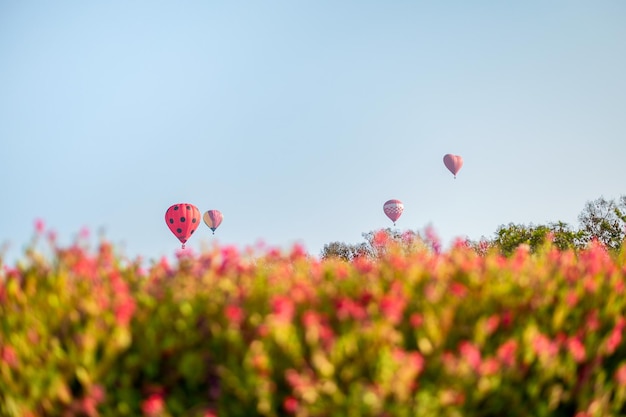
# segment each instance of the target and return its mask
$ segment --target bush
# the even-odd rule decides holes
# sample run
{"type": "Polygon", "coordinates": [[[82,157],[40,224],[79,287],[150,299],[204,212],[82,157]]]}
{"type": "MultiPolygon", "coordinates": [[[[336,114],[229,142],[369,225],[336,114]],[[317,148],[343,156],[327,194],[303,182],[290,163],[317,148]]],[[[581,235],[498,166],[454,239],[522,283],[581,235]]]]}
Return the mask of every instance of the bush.
{"type": "Polygon", "coordinates": [[[380,232],[373,242],[388,245],[377,260],[360,257],[348,262],[336,259],[320,260],[308,256],[297,246],[284,253],[274,249],[252,256],[230,247],[214,247],[198,255],[180,254],[174,267],[163,259],[144,271],[138,262],[126,261],[105,241],[94,252],[78,242],[64,249],[53,242],[51,256],[43,256],[31,247],[16,266],[4,266],[0,280],[0,416],[433,416],[614,416],[626,414],[626,345],[622,338],[626,312],[624,255],[613,255],[596,243],[579,251],[560,251],[549,243],[533,253],[522,245],[508,258],[492,251],[481,256],[461,242],[445,252],[421,244],[408,251],[380,232]]]}

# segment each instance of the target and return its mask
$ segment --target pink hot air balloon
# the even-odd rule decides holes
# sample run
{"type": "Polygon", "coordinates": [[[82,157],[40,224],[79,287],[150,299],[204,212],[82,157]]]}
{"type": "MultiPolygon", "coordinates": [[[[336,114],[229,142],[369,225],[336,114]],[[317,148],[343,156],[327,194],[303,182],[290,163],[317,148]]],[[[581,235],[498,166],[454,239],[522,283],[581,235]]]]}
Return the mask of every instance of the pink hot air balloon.
{"type": "Polygon", "coordinates": [[[165,215],[165,220],[168,227],[171,231],[179,240],[182,244],[182,249],[184,249],[186,241],[187,241],[198,227],[200,220],[200,212],[194,205],[187,203],[179,203],[169,207],[165,215]]]}
{"type": "Polygon", "coordinates": [[[387,217],[393,221],[395,227],[395,222],[399,219],[403,212],[404,206],[401,201],[396,199],[392,199],[385,202],[383,208],[384,212],[387,216],[387,217]]]}
{"type": "Polygon", "coordinates": [[[459,171],[463,165],[463,159],[461,156],[450,154],[446,154],[443,159],[444,164],[448,169],[454,176],[456,179],[456,175],[459,171]]]}
{"type": "Polygon", "coordinates": [[[221,223],[223,219],[223,216],[220,211],[216,210],[209,210],[203,214],[203,219],[206,224],[212,231],[214,235],[214,233],[221,223]]]}

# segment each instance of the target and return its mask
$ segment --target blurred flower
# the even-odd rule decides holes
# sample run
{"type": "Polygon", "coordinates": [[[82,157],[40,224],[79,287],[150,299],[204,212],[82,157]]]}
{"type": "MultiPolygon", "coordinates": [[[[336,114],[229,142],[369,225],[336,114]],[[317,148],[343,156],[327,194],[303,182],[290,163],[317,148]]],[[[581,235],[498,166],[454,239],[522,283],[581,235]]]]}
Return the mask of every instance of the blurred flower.
{"type": "Polygon", "coordinates": [[[509,339],[501,345],[497,350],[496,355],[499,360],[505,365],[510,367],[514,365],[515,361],[515,357],[518,345],[516,340],[512,339],[509,339]]]}
{"type": "Polygon", "coordinates": [[[489,316],[485,323],[485,330],[488,336],[492,334],[497,330],[500,323],[500,317],[496,314],[491,314],[493,315],[489,316]]]}
{"type": "Polygon", "coordinates": [[[350,298],[346,297],[341,297],[335,301],[335,308],[337,316],[341,320],[346,320],[350,318],[357,320],[361,320],[367,317],[367,312],[365,308],[350,298]]]}
{"type": "Polygon", "coordinates": [[[149,417],[157,417],[163,412],[164,408],[164,402],[162,394],[157,393],[151,395],[146,399],[142,403],[141,408],[144,416],[149,417]]]}
{"type": "Polygon", "coordinates": [[[577,363],[580,363],[585,360],[586,356],[586,351],[584,346],[580,339],[576,337],[572,337],[567,340],[566,344],[569,351],[572,356],[577,363]]]}
{"type": "Polygon", "coordinates": [[[133,316],[136,306],[135,302],[130,295],[126,295],[119,301],[115,307],[115,314],[116,322],[121,326],[126,327],[130,322],[133,316]]]}
{"type": "Polygon", "coordinates": [[[450,292],[456,296],[456,297],[463,298],[467,294],[468,290],[466,286],[464,284],[456,282],[454,282],[450,284],[450,292]]]}
{"type": "Polygon", "coordinates": [[[559,348],[558,344],[556,342],[552,341],[546,336],[540,333],[533,338],[532,342],[532,346],[534,350],[537,355],[545,355],[551,358],[555,357],[558,354],[559,348]]]}
{"type": "Polygon", "coordinates": [[[79,238],[83,240],[85,240],[89,239],[90,234],[90,230],[85,226],[84,226],[80,229],[79,234],[79,238]]]}
{"type": "Polygon", "coordinates": [[[10,367],[12,368],[16,368],[18,364],[18,357],[14,348],[8,345],[3,345],[5,346],[0,346],[0,359],[10,367]]]}
{"type": "Polygon", "coordinates": [[[382,247],[386,246],[389,242],[390,241],[390,237],[389,236],[385,230],[379,230],[374,234],[372,242],[375,247],[382,247]]]}
{"type": "Polygon", "coordinates": [[[274,295],[271,300],[272,312],[278,322],[287,323],[291,322],[295,313],[295,307],[294,303],[291,298],[281,295],[274,295]]]}
{"type": "Polygon", "coordinates": [[[283,401],[283,407],[287,413],[294,414],[295,414],[298,409],[299,405],[299,403],[297,399],[293,397],[289,396],[283,401]]]}
{"type": "Polygon", "coordinates": [[[620,386],[625,387],[626,387],[626,364],[623,363],[623,364],[619,366],[615,372],[614,377],[616,381],[620,386]]]}
{"type": "Polygon", "coordinates": [[[244,318],[244,310],[240,307],[234,304],[230,304],[225,307],[225,314],[227,321],[238,326],[243,322],[244,318]]]}
{"type": "Polygon", "coordinates": [[[625,321],[623,317],[619,317],[619,318],[606,341],[606,350],[608,354],[614,353],[618,346],[621,344],[623,335],[622,335],[625,325],[625,321]]]}
{"type": "Polygon", "coordinates": [[[303,245],[299,244],[294,244],[291,251],[290,256],[290,260],[293,261],[299,259],[306,258],[307,254],[307,253],[303,245]]]}
{"type": "Polygon", "coordinates": [[[404,297],[400,294],[386,294],[381,298],[380,303],[380,310],[383,315],[391,324],[395,325],[399,323],[402,319],[404,310],[406,306],[407,302],[404,297]]]}
{"type": "Polygon", "coordinates": [[[430,226],[428,226],[425,230],[426,239],[430,244],[433,250],[436,254],[440,254],[442,246],[439,237],[436,233],[434,227],[430,226]]]}
{"type": "Polygon", "coordinates": [[[459,346],[459,351],[461,355],[474,371],[479,372],[482,360],[480,351],[477,346],[472,343],[468,341],[462,341],[459,346]]]}
{"type": "Polygon", "coordinates": [[[412,327],[416,328],[421,326],[423,324],[424,318],[423,320],[423,315],[418,313],[414,313],[410,315],[409,321],[412,327]]]}
{"type": "Polygon", "coordinates": [[[497,359],[492,357],[493,358],[488,358],[483,361],[480,366],[480,373],[483,375],[493,375],[497,373],[500,369],[500,363],[497,359]]]}
{"type": "Polygon", "coordinates": [[[36,219],[35,222],[35,230],[37,234],[43,234],[45,230],[45,224],[43,220],[41,219],[36,219]]]}

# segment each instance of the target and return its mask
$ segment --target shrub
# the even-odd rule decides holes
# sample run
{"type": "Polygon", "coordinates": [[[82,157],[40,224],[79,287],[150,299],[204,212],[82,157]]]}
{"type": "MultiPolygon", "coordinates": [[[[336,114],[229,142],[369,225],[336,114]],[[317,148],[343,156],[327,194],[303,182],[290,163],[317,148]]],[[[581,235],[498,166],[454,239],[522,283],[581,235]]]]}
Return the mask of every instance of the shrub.
{"type": "Polygon", "coordinates": [[[560,251],[549,243],[532,253],[523,245],[507,258],[492,251],[481,256],[461,242],[444,251],[420,244],[409,251],[378,235],[375,241],[389,244],[378,259],[356,258],[350,262],[310,258],[298,245],[286,252],[271,250],[250,256],[230,247],[215,247],[197,255],[180,253],[175,266],[162,259],[143,271],[139,262],[126,261],[105,241],[94,252],[78,242],[64,249],[52,241],[51,256],[42,256],[32,246],[15,266],[4,266],[0,281],[0,416],[433,416],[614,416],[626,414],[626,345],[621,337],[626,324],[624,255],[610,253],[597,243],[579,251],[560,251]]]}

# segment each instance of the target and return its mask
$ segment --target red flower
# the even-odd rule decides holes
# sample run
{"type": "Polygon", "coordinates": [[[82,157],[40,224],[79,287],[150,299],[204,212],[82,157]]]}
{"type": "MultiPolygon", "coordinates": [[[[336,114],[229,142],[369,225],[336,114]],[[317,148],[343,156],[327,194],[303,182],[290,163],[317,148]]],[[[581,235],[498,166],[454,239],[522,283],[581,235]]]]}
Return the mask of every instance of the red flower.
{"type": "Polygon", "coordinates": [[[585,360],[586,356],[586,352],[585,348],[583,344],[579,338],[574,337],[568,339],[566,343],[567,343],[567,347],[570,353],[576,362],[579,363],[585,360]]]}
{"type": "Polygon", "coordinates": [[[134,300],[128,295],[119,300],[115,308],[115,314],[116,320],[119,325],[123,327],[127,326],[132,318],[136,307],[134,300]]]}
{"type": "Polygon", "coordinates": [[[13,368],[17,367],[18,363],[18,358],[14,348],[11,346],[6,345],[0,347],[0,359],[10,367],[13,368]]]}
{"type": "Polygon", "coordinates": [[[388,234],[383,230],[379,230],[381,231],[376,232],[373,237],[373,245],[376,247],[382,247],[386,246],[389,242],[389,239],[390,241],[388,234]]]}
{"type": "Polygon", "coordinates": [[[143,401],[141,407],[143,414],[147,417],[155,417],[162,413],[164,409],[164,402],[162,394],[151,394],[147,399],[143,401]]]}
{"type": "Polygon", "coordinates": [[[496,353],[497,358],[506,366],[513,366],[515,362],[515,354],[518,346],[517,341],[513,339],[509,339],[501,345],[498,349],[496,353]]]}
{"type": "Polygon", "coordinates": [[[225,307],[225,315],[228,321],[238,326],[243,322],[244,318],[244,313],[243,309],[236,305],[231,304],[225,307]]]}
{"type": "Polygon", "coordinates": [[[480,350],[472,343],[467,341],[460,342],[459,351],[460,353],[473,370],[478,372],[480,370],[481,362],[482,362],[480,350]]]}
{"type": "Polygon", "coordinates": [[[606,347],[607,353],[611,354],[615,352],[615,351],[622,342],[622,333],[624,326],[623,321],[618,321],[613,329],[606,342],[606,347]]]}
{"type": "Polygon", "coordinates": [[[619,366],[614,375],[614,377],[617,383],[621,386],[626,386],[626,364],[623,364],[619,366]]]}
{"type": "Polygon", "coordinates": [[[293,301],[289,297],[277,295],[273,297],[271,302],[272,312],[278,321],[285,323],[291,322],[295,313],[295,306],[293,301]]]}
{"type": "Polygon", "coordinates": [[[537,355],[546,355],[550,357],[553,357],[557,355],[559,350],[558,343],[554,341],[552,341],[546,336],[542,334],[537,334],[534,338],[532,342],[533,348],[537,355]]]}
{"type": "Polygon", "coordinates": [[[466,286],[464,284],[456,282],[454,282],[450,285],[450,289],[451,293],[460,298],[464,298],[468,291],[466,286]]]}
{"type": "Polygon", "coordinates": [[[494,314],[489,317],[488,318],[485,324],[487,334],[489,335],[495,332],[497,329],[500,323],[500,317],[496,314],[494,314]]]}
{"type": "Polygon", "coordinates": [[[380,302],[380,308],[381,312],[387,319],[391,323],[395,325],[399,323],[402,319],[404,310],[406,305],[406,300],[400,295],[396,295],[388,294],[383,296],[380,302]]]}
{"type": "Polygon", "coordinates": [[[294,414],[295,414],[299,406],[299,403],[297,399],[293,397],[290,396],[286,398],[285,399],[283,403],[283,407],[287,413],[294,414]]]}
{"type": "Polygon", "coordinates": [[[418,313],[414,313],[410,316],[409,320],[412,327],[416,328],[421,326],[422,325],[424,320],[422,315],[418,313]]]}
{"type": "Polygon", "coordinates": [[[43,234],[44,230],[45,230],[45,224],[43,220],[41,219],[36,219],[35,222],[35,230],[37,234],[43,234]]]}

